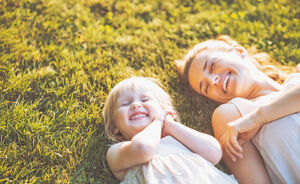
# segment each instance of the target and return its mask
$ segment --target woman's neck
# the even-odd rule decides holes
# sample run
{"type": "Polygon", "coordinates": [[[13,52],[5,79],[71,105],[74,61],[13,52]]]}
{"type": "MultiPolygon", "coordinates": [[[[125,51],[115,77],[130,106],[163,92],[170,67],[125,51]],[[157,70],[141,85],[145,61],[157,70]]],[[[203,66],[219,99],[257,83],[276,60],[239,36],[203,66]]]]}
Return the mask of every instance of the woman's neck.
{"type": "Polygon", "coordinates": [[[255,84],[252,89],[248,96],[248,99],[253,99],[258,97],[267,95],[271,93],[279,91],[282,89],[282,85],[273,80],[269,77],[263,73],[261,72],[254,74],[255,76],[255,84]]]}

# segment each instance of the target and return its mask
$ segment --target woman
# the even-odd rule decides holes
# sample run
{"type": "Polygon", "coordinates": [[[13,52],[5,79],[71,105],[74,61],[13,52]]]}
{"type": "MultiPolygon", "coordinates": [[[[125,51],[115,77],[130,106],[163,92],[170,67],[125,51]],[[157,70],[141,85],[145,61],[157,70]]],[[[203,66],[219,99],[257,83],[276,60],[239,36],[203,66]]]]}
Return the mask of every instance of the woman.
{"type": "Polygon", "coordinates": [[[294,74],[281,85],[280,83],[284,80],[285,76],[278,71],[274,72],[276,67],[262,66],[259,64],[267,59],[266,54],[250,54],[241,46],[227,36],[223,36],[215,40],[209,40],[196,45],[193,49],[189,51],[182,61],[177,61],[176,64],[179,72],[183,78],[196,92],[216,101],[224,103],[215,110],[212,117],[212,124],[216,138],[221,142],[225,151],[223,159],[240,183],[269,183],[270,179],[274,183],[300,183],[300,177],[298,173],[300,170],[300,162],[298,158],[300,154],[300,113],[292,114],[300,111],[297,99],[299,103],[299,87],[292,87],[300,85],[300,74],[294,74]],[[269,113],[261,113],[263,109],[278,109],[275,111],[266,111],[269,113]],[[289,102],[295,104],[289,106],[289,102]],[[258,117],[258,121],[252,119],[258,117]],[[282,119],[275,120],[282,117],[282,119]]]}

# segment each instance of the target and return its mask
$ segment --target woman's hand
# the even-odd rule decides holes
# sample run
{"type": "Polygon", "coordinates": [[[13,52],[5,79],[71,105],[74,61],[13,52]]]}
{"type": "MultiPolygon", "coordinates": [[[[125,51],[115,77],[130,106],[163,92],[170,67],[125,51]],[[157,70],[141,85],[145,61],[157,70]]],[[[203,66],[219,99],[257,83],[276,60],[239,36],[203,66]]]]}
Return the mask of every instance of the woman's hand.
{"type": "Polygon", "coordinates": [[[226,130],[221,140],[222,146],[225,151],[235,163],[237,157],[242,158],[243,158],[243,150],[241,146],[244,143],[249,140],[256,135],[260,128],[263,124],[260,120],[256,118],[258,113],[259,112],[255,111],[251,113],[244,116],[243,117],[236,120],[227,124],[226,130]]]}

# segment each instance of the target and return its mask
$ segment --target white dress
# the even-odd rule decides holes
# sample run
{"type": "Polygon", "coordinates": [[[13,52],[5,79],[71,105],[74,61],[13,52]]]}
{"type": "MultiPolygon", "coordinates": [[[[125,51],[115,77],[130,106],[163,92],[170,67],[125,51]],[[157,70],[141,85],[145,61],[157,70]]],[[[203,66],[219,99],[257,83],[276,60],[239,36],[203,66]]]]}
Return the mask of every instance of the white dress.
{"type": "MultiPolygon", "coordinates": [[[[267,124],[262,127],[258,133],[252,140],[262,156],[268,173],[270,177],[273,184],[278,184],[282,183],[291,184],[300,184],[300,112],[299,112],[274,121],[267,124]]],[[[272,94],[258,98],[254,101],[247,100],[242,98],[235,98],[229,101],[235,105],[242,115],[246,114],[245,108],[245,104],[257,103],[258,104],[264,104],[273,98],[277,97],[278,93],[272,93],[272,94]]],[[[294,74],[283,84],[284,90],[288,89],[295,85],[300,84],[300,74],[294,74]]]]}
{"type": "Polygon", "coordinates": [[[182,144],[174,138],[170,136],[166,136],[165,138],[162,138],[157,151],[152,160],[147,163],[130,168],[127,173],[124,179],[121,183],[124,184],[173,184],[214,184],[223,183],[221,184],[237,183],[233,176],[230,176],[217,169],[215,166],[205,159],[198,154],[193,153],[187,148],[182,144]]]}

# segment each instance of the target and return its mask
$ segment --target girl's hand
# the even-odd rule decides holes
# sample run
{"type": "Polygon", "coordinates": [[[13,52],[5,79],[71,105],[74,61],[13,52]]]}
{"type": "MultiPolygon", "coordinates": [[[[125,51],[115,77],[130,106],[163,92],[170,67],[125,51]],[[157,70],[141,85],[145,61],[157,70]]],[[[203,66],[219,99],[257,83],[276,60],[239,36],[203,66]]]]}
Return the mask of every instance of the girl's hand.
{"type": "Polygon", "coordinates": [[[176,120],[176,115],[175,111],[171,110],[164,111],[166,112],[166,115],[162,131],[162,137],[164,137],[170,135],[168,129],[169,125],[174,122],[175,118],[176,120]]]}
{"type": "Polygon", "coordinates": [[[255,113],[251,113],[241,118],[227,124],[226,130],[221,140],[222,146],[226,152],[234,162],[236,161],[237,157],[242,158],[243,158],[243,153],[242,155],[243,150],[241,146],[244,143],[249,140],[256,135],[262,125],[261,121],[255,119],[256,115],[255,113]]]}

